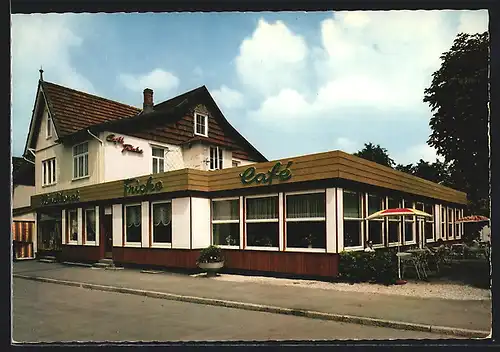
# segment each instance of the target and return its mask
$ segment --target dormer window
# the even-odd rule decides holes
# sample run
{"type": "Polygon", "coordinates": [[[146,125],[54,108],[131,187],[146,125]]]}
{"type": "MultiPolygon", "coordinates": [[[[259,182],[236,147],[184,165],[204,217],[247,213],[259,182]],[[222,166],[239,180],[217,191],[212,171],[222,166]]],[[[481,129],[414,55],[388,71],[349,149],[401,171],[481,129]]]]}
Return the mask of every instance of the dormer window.
{"type": "Polygon", "coordinates": [[[47,139],[52,137],[52,120],[50,114],[47,114],[47,118],[46,133],[46,137],[47,139]]]}
{"type": "Polygon", "coordinates": [[[194,134],[203,136],[208,137],[208,116],[199,113],[195,113],[194,116],[194,123],[195,121],[194,128],[194,134]]]}

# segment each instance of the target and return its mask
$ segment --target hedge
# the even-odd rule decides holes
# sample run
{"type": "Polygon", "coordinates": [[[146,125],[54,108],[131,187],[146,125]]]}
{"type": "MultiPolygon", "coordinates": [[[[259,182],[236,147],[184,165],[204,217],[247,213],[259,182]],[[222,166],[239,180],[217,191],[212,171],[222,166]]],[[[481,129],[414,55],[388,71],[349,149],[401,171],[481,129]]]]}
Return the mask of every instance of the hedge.
{"type": "Polygon", "coordinates": [[[340,253],[339,270],[339,278],[348,282],[370,282],[386,284],[393,284],[397,281],[398,273],[396,251],[390,250],[378,250],[374,252],[354,252],[356,251],[348,252],[345,251],[340,253]]]}

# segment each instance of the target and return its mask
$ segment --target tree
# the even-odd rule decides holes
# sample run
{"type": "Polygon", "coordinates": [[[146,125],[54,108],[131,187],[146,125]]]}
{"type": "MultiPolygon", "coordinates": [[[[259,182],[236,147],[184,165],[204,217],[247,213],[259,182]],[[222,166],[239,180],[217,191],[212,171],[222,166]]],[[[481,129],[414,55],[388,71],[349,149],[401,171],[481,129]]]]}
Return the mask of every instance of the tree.
{"type": "Polygon", "coordinates": [[[364,148],[353,155],[372,161],[382,165],[387,166],[392,168],[395,164],[394,160],[389,157],[388,152],[385,148],[383,148],[379,145],[375,145],[371,143],[364,143],[364,148]]]}
{"type": "Polygon", "coordinates": [[[410,174],[414,175],[414,165],[412,164],[405,165],[399,164],[397,164],[395,168],[396,170],[404,172],[410,174]]]}
{"type": "Polygon", "coordinates": [[[430,121],[432,132],[427,143],[436,149],[438,154],[444,157],[444,163],[449,165],[453,186],[468,193],[471,211],[486,212],[485,204],[489,204],[489,160],[488,137],[488,66],[489,62],[488,49],[489,43],[488,32],[481,34],[470,35],[462,33],[457,36],[451,48],[441,56],[442,63],[440,69],[432,74],[432,83],[424,92],[424,101],[430,105],[433,115],[430,121]]]}

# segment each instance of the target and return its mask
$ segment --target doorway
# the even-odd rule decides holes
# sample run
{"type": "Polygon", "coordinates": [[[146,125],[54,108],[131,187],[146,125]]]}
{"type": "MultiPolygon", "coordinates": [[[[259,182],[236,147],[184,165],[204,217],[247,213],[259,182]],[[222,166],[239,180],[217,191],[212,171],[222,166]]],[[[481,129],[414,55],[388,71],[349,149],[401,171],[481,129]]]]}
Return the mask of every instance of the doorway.
{"type": "Polygon", "coordinates": [[[103,216],[102,223],[102,228],[104,236],[104,257],[107,258],[112,259],[112,250],[113,246],[112,231],[112,215],[110,214],[106,214],[103,216]]]}

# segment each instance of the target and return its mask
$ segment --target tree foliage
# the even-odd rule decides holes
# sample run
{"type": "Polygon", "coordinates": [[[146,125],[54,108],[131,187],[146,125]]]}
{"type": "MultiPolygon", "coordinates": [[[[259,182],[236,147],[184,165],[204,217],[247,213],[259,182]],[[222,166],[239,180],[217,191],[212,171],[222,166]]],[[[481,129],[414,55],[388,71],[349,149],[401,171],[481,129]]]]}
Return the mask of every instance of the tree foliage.
{"type": "MultiPolygon", "coordinates": [[[[486,212],[484,205],[489,203],[489,164],[488,129],[488,66],[489,60],[488,49],[489,43],[488,32],[481,34],[470,35],[462,33],[458,35],[449,51],[445,52],[441,57],[442,63],[440,69],[433,74],[432,83],[424,92],[424,101],[430,105],[433,115],[430,121],[432,132],[427,143],[436,149],[438,154],[444,157],[445,161],[449,168],[454,188],[467,192],[470,202],[470,206],[473,211],[486,212]]],[[[426,171],[423,165],[421,172],[426,171]]]]}
{"type": "Polygon", "coordinates": [[[390,158],[387,149],[383,148],[379,145],[375,145],[371,143],[364,143],[364,148],[353,155],[372,161],[382,165],[387,166],[392,168],[395,164],[394,160],[390,158]]]}

